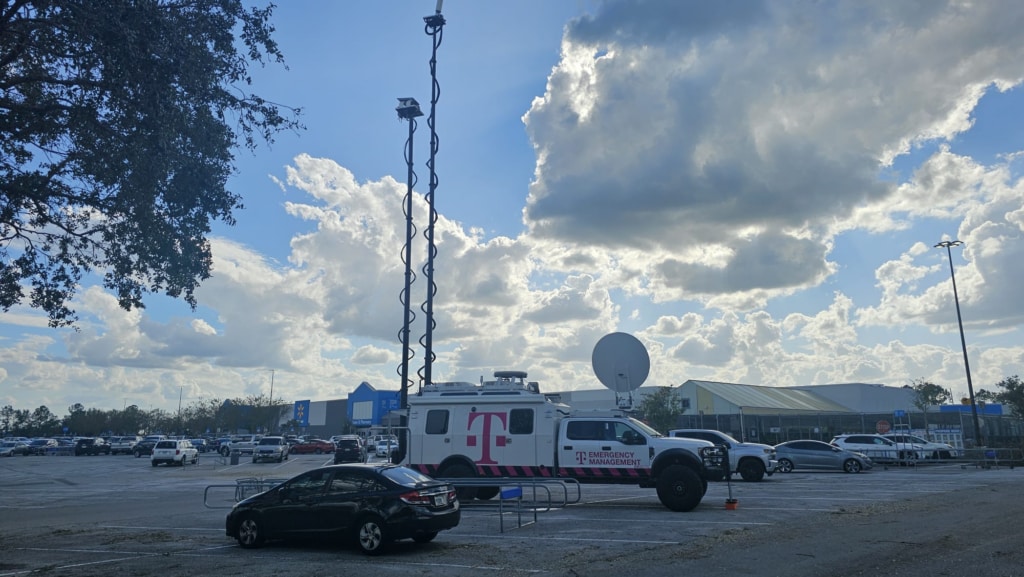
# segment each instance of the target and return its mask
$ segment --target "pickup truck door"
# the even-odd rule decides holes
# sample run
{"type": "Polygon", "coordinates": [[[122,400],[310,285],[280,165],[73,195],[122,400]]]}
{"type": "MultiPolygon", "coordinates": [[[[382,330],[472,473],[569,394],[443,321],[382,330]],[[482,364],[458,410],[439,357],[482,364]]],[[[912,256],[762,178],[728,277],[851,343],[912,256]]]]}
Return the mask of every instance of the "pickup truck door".
{"type": "Polygon", "coordinates": [[[645,436],[625,423],[619,421],[574,419],[564,423],[559,445],[559,467],[566,474],[573,475],[576,470],[587,476],[617,476],[621,473],[628,471],[629,476],[650,468],[650,449],[645,436]]]}

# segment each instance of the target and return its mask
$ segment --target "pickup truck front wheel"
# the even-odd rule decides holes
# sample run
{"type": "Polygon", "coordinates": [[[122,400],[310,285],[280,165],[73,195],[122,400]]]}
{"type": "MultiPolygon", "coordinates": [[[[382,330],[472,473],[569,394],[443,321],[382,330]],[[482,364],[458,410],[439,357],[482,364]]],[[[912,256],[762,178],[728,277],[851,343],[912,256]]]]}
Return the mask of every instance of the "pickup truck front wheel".
{"type": "Polygon", "coordinates": [[[764,466],[760,461],[750,458],[739,463],[738,471],[743,480],[749,482],[757,482],[764,479],[766,471],[764,466]]]}
{"type": "Polygon", "coordinates": [[[691,469],[683,465],[670,465],[658,476],[657,485],[657,492],[659,499],[666,508],[679,512],[687,512],[697,507],[703,496],[703,487],[699,475],[691,469]]]}

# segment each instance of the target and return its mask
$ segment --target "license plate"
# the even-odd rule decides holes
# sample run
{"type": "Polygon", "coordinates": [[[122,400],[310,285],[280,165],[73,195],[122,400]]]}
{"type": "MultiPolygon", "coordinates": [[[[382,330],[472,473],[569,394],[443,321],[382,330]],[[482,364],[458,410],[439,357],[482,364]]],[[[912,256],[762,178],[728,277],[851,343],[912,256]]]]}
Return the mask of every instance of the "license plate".
{"type": "Polygon", "coordinates": [[[438,495],[433,497],[433,501],[435,506],[443,506],[447,504],[447,495],[438,495]]]}

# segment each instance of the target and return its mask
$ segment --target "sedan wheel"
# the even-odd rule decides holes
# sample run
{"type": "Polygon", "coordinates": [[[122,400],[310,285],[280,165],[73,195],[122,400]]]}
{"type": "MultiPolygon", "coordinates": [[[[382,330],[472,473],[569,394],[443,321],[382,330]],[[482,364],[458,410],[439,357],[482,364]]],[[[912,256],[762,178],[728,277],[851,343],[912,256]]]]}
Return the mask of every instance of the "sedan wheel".
{"type": "Polygon", "coordinates": [[[382,519],[377,516],[373,515],[364,518],[358,526],[356,534],[357,542],[361,550],[368,555],[378,555],[382,553],[387,543],[387,536],[385,527],[382,519]]]}
{"type": "Polygon", "coordinates": [[[843,465],[843,470],[848,473],[859,473],[862,468],[860,462],[855,459],[847,459],[843,465]]]}
{"type": "Polygon", "coordinates": [[[237,531],[237,540],[240,546],[244,548],[253,548],[261,546],[264,541],[264,537],[261,523],[252,515],[242,518],[237,531]]]}
{"type": "Polygon", "coordinates": [[[778,461],[777,472],[787,473],[792,472],[794,466],[792,462],[788,459],[783,458],[778,461]]]}

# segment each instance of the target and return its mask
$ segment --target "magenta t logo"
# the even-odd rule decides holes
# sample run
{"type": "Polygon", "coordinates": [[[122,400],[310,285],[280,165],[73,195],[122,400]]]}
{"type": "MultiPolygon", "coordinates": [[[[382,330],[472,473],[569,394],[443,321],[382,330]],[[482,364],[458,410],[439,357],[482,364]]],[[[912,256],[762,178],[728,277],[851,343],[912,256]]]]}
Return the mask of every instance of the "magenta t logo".
{"type": "MultiPolygon", "coordinates": [[[[491,447],[491,437],[492,417],[496,417],[501,425],[500,431],[504,432],[506,428],[506,424],[507,414],[503,412],[473,412],[469,414],[467,432],[471,429],[475,420],[479,417],[484,417],[482,428],[481,441],[482,452],[481,459],[477,462],[480,464],[498,464],[491,457],[490,451],[491,447]]],[[[476,435],[467,435],[467,446],[473,446],[476,444],[476,435]]],[[[496,438],[495,445],[501,447],[505,446],[505,438],[503,435],[496,438]]]]}

